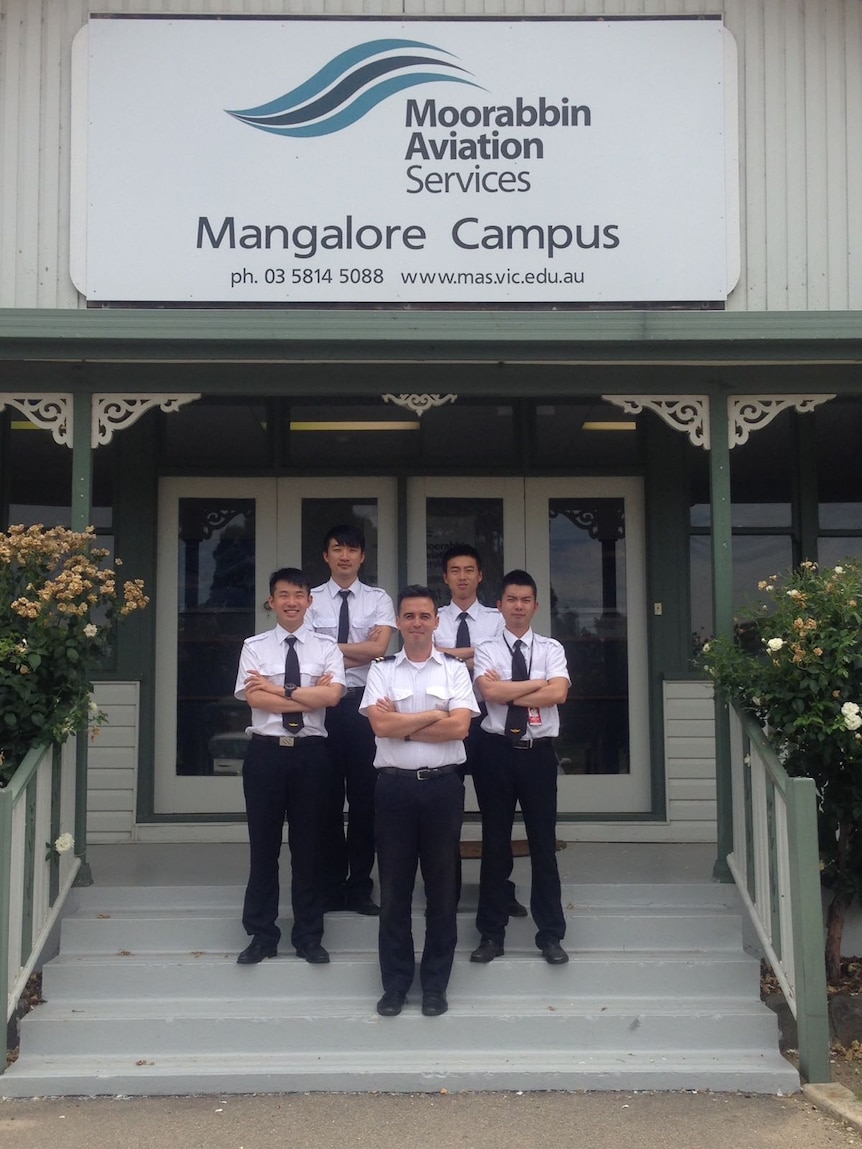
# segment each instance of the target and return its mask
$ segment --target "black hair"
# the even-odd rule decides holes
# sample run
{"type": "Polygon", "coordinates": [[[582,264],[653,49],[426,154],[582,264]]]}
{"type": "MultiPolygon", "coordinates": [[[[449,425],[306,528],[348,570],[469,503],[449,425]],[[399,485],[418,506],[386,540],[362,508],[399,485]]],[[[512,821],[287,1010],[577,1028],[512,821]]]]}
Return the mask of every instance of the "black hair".
{"type": "Polygon", "coordinates": [[[412,584],[405,587],[399,592],[397,602],[397,613],[400,614],[403,601],[408,598],[426,598],[431,600],[434,606],[435,613],[436,615],[438,607],[437,596],[434,590],[427,586],[416,584],[412,584]]]}
{"type": "Polygon", "coordinates": [[[277,582],[284,582],[296,587],[303,588],[308,594],[311,589],[311,583],[308,577],[301,569],[294,567],[285,567],[277,570],[272,573],[269,580],[270,597],[274,594],[275,586],[277,582]]]}
{"type": "Polygon", "coordinates": [[[529,586],[532,590],[534,598],[537,599],[537,589],[535,581],[529,573],[524,570],[518,569],[513,569],[503,576],[501,591],[501,598],[508,586],[529,586]]]}
{"type": "Polygon", "coordinates": [[[358,526],[350,524],[340,524],[330,528],[326,533],[323,544],[324,553],[328,550],[331,542],[350,547],[358,547],[364,554],[366,547],[365,535],[358,526]]]}
{"type": "Polygon", "coordinates": [[[443,574],[447,574],[448,563],[454,558],[460,556],[465,556],[474,559],[481,574],[482,570],[482,562],[481,555],[475,547],[469,544],[463,543],[456,543],[448,548],[444,553],[441,560],[441,567],[443,574]]]}

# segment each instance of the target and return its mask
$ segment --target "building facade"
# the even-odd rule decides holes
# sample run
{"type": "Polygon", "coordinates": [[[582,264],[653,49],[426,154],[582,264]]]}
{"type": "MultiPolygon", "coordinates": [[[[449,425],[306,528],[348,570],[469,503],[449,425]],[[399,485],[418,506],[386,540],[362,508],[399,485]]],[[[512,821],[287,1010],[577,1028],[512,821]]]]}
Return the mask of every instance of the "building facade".
{"type": "Polygon", "coordinates": [[[558,745],[563,836],[602,841],[713,841],[717,824],[712,695],[691,669],[693,651],[764,578],[806,558],[829,564],[862,552],[862,479],[856,460],[862,425],[862,10],[861,0],[486,5],[213,3],[94,4],[0,0],[0,512],[7,522],[90,522],[153,592],[153,607],[125,627],[97,694],[111,721],[90,750],[89,840],[218,841],[242,838],[241,764],[245,715],[231,696],[241,638],[268,625],[263,607],[270,570],[299,563],[319,582],[323,533],[334,522],[357,521],[368,536],[366,578],[393,592],[406,581],[440,585],[439,558],[451,541],[471,541],[484,553],[487,602],[507,569],[526,565],[539,583],[539,629],[565,642],[573,684],[558,745]],[[297,118],[298,86],[344,64],[340,38],[354,45],[398,41],[384,67],[437,68],[396,98],[388,90],[352,121],[376,141],[396,103],[407,109],[398,161],[409,218],[390,207],[385,163],[366,164],[337,124],[322,132],[297,118]],[[226,72],[231,44],[258,85],[217,110],[236,152],[218,151],[195,107],[207,66],[181,68],[190,46],[226,72]],[[274,77],[258,44],[284,35],[301,40],[304,72],[274,77]],[[285,171],[282,215],[240,215],[233,203],[256,205],[261,174],[285,171]],[[583,48],[565,100],[536,86],[559,67],[554,41],[583,48]],[[457,214],[447,264],[421,263],[449,204],[457,214]],[[551,269],[574,279],[528,292],[512,278],[551,269]],[[456,92],[443,46],[464,33],[456,92]],[[370,216],[335,216],[343,187],[370,216]],[[501,100],[520,51],[524,94],[501,100]],[[511,205],[528,180],[535,218],[511,205]],[[418,266],[437,278],[434,290],[406,282],[418,266]],[[275,141],[283,169],[256,166],[275,141]],[[174,224],[196,238],[181,251],[171,238],[174,224]],[[440,286],[448,265],[468,284],[440,286]],[[601,136],[604,111],[620,133],[601,136]],[[322,205],[310,260],[315,199],[322,205]],[[375,273],[399,280],[376,292],[375,273]],[[609,46],[589,40],[610,25],[609,46]]]}

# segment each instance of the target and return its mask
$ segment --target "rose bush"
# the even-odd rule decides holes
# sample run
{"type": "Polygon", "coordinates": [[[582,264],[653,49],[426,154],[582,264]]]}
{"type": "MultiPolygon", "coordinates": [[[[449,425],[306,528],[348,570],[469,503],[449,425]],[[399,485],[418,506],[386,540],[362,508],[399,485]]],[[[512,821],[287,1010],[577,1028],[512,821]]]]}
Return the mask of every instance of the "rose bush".
{"type": "Polygon", "coordinates": [[[788,774],[814,778],[818,795],[819,838],[823,883],[833,892],[827,919],[827,977],[835,984],[839,976],[842,930],[847,908],[862,894],[862,563],[848,559],[844,564],[820,570],[810,561],[783,576],[773,575],[757,584],[762,597],[737,624],[733,639],[716,639],[706,643],[696,663],[713,677],[718,690],[758,717],[788,774]]]}
{"type": "Polygon", "coordinates": [[[97,546],[93,528],[78,533],[59,527],[47,529],[39,525],[30,527],[14,526],[0,537],[0,785],[9,778],[31,746],[62,742],[70,735],[99,719],[90,702],[92,669],[108,654],[118,620],[148,604],[141,580],[127,581],[118,587],[116,568],[122,560],[107,564],[108,551],[97,546]]]}

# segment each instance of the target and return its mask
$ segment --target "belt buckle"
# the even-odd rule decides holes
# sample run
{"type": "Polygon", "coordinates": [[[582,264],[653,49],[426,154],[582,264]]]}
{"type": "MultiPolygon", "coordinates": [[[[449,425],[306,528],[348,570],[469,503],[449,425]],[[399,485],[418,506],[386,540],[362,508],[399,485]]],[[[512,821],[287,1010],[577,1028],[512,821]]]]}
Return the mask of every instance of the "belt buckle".
{"type": "Polygon", "coordinates": [[[513,748],[519,750],[528,750],[532,748],[532,742],[529,740],[520,740],[511,743],[513,748]]]}
{"type": "Polygon", "coordinates": [[[293,747],[296,741],[296,737],[291,735],[284,735],[279,737],[278,741],[279,747],[293,747]]]}
{"type": "Polygon", "coordinates": [[[416,778],[419,780],[427,780],[433,776],[432,769],[430,768],[421,768],[416,771],[416,778]]]}

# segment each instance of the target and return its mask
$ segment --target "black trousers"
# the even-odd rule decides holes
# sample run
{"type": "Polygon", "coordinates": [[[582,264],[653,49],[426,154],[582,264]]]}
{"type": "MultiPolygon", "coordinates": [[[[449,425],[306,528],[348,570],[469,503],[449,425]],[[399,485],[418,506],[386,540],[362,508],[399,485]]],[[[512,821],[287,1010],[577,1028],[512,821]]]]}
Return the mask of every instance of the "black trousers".
{"type": "Polygon", "coordinates": [[[549,741],[529,750],[517,749],[501,736],[488,735],[483,737],[473,775],[482,816],[483,840],[479,900],[476,922],[480,934],[502,944],[507,923],[508,879],[512,869],[511,836],[516,806],[520,804],[529,846],[532,875],[530,909],[537,929],[536,944],[541,948],[550,941],[564,939],[566,926],[561,901],[561,890],[556,854],[557,762],[553,746],[549,741]]]}
{"type": "Polygon", "coordinates": [[[358,710],[363,693],[361,689],[344,696],[338,705],[327,710],[326,721],[328,740],[330,778],[323,849],[323,894],[325,902],[337,902],[343,895],[347,898],[370,896],[373,886],[371,874],[374,862],[374,797],[377,775],[373,764],[376,751],[375,738],[369,722],[358,710]],[[344,813],[345,795],[348,803],[348,818],[345,838],[344,813]]]}
{"type": "MultiPolygon", "coordinates": [[[[463,774],[475,774],[475,765],[480,759],[483,740],[491,737],[480,727],[485,713],[483,705],[481,714],[472,718],[467,738],[465,740],[466,761],[462,769],[463,774]]],[[[507,895],[509,902],[514,902],[516,898],[516,885],[510,878],[512,867],[511,861],[507,877],[507,895]]],[[[474,776],[474,782],[479,808],[481,813],[480,783],[477,784],[474,776]]],[[[463,866],[459,870],[458,900],[460,900],[463,866]]],[[[479,768],[481,776],[481,762],[479,768]]]]}
{"type": "Polygon", "coordinates": [[[328,785],[326,739],[297,739],[293,747],[282,747],[274,740],[251,738],[243,769],[243,787],[247,813],[250,850],[250,869],[243,910],[243,925],[247,933],[262,943],[277,944],[282,934],[276,923],[279,906],[279,862],[283,827],[286,817],[291,861],[292,943],[298,947],[321,940],[323,932],[323,911],[320,890],[320,850],[328,785]]]}
{"type": "Polygon", "coordinates": [[[421,781],[405,773],[405,777],[380,774],[376,791],[376,837],[381,905],[379,924],[379,957],[383,989],[407,993],[414,979],[415,955],[412,928],[412,900],[417,868],[421,867],[426,899],[425,938],[420,967],[420,983],[423,992],[446,992],[457,942],[457,880],[465,788],[457,772],[421,781]]]}

